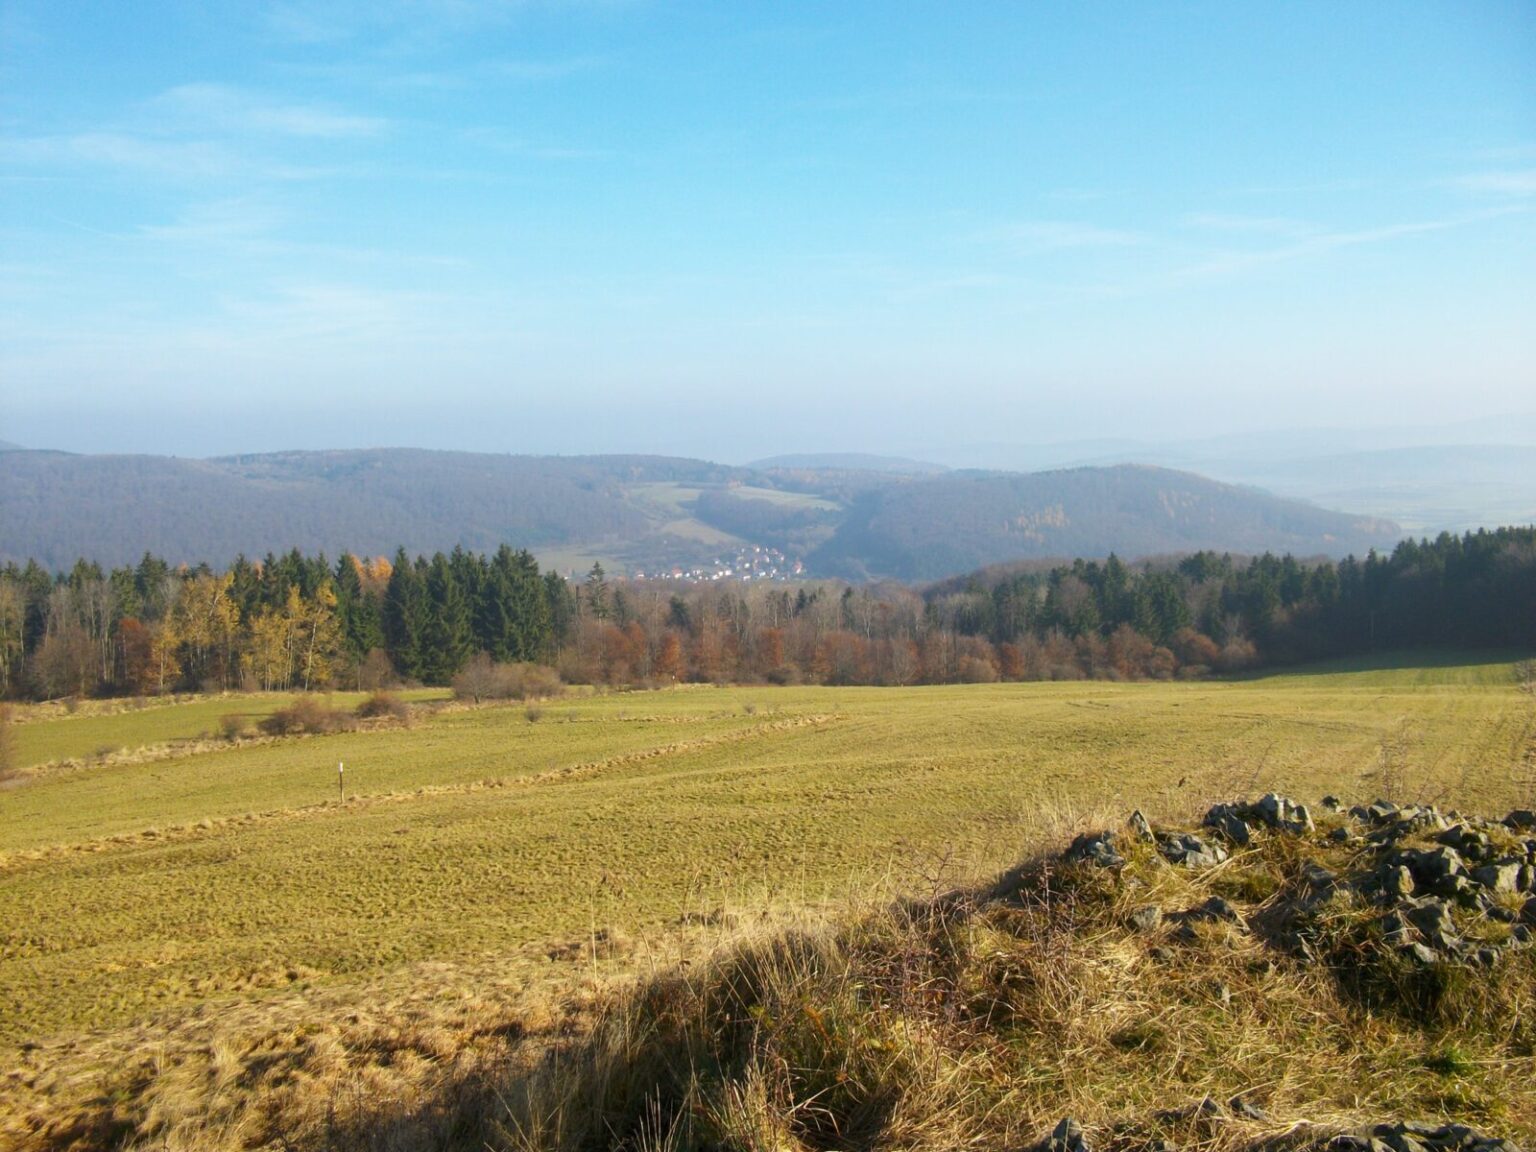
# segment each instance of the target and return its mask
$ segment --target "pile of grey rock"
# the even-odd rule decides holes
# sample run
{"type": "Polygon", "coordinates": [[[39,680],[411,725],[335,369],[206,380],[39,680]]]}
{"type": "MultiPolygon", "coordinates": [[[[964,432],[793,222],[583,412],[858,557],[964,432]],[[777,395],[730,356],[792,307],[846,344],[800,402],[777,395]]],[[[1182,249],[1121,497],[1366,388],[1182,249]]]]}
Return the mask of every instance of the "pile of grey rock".
{"type": "Polygon", "coordinates": [[[1315,831],[1313,819],[1307,807],[1273,793],[1268,793],[1255,803],[1217,804],[1206,813],[1203,824],[1215,830],[1234,844],[1246,846],[1251,842],[1254,824],[1276,831],[1300,835],[1315,831]]]}
{"type": "Polygon", "coordinates": [[[1426,965],[1451,960],[1491,966],[1496,959],[1496,949],[1464,940],[1456,931],[1456,911],[1511,925],[1504,944],[1514,946],[1530,942],[1536,925],[1536,836],[1523,834],[1536,831],[1536,814],[1518,809],[1497,822],[1453,813],[1442,814],[1432,806],[1398,807],[1383,801],[1351,809],[1344,830],[1352,841],[1361,829],[1370,865],[1350,881],[1355,890],[1384,909],[1379,922],[1383,941],[1426,965]],[[1434,846],[1410,847],[1401,843],[1411,836],[1429,839],[1434,846]]]}
{"type": "MultiPolygon", "coordinates": [[[[1400,806],[1384,801],[1345,810],[1333,797],[1324,798],[1317,822],[1308,807],[1271,792],[1256,801],[1217,804],[1205,814],[1199,831],[1155,829],[1139,811],[1132,814],[1124,831],[1089,833],[1077,837],[1064,855],[1066,862],[1119,872],[1141,844],[1153,847],[1159,861],[1197,871],[1230,861],[1240,867],[1243,853],[1267,836],[1306,838],[1323,851],[1299,854],[1297,884],[1287,884],[1278,902],[1286,913],[1275,921],[1291,923],[1290,944],[1301,945],[1315,919],[1337,906],[1369,917],[1376,942],[1418,963],[1490,966],[1498,962],[1499,950],[1536,942],[1536,812],[1516,809],[1498,822],[1423,805],[1400,806]],[[1485,932],[1491,921],[1508,929],[1485,932]],[[1496,947],[1478,935],[1502,941],[1496,947]]],[[[1393,1122],[1347,1131],[1301,1127],[1255,1141],[1251,1148],[1290,1152],[1522,1152],[1515,1142],[1454,1123],[1393,1122]]],[[[1161,933],[1172,923],[1174,939],[1197,939],[1195,926],[1203,922],[1248,930],[1240,909],[1216,895],[1180,913],[1147,903],[1128,912],[1127,925],[1139,934],[1161,933]]],[[[1192,1125],[1206,1143],[1217,1126],[1241,1121],[1263,1125],[1270,1118],[1241,1096],[1224,1104],[1209,1098],[1189,1108],[1157,1113],[1162,1130],[1181,1133],[1192,1125]]],[[[1094,1152],[1089,1138],[1072,1118],[1063,1119],[1035,1152],[1094,1152]]],[[[1116,1128],[1106,1134],[1107,1146],[1177,1152],[1171,1141],[1116,1128]]],[[[1174,954],[1161,946],[1150,949],[1154,959],[1174,954]]]]}
{"type": "MultiPolygon", "coordinates": [[[[1398,1122],[1376,1124],[1355,1130],[1314,1135],[1291,1132],[1301,1140],[1261,1141],[1255,1147],[1270,1149],[1286,1148],[1299,1152],[1523,1152],[1511,1139],[1487,1135],[1464,1125],[1398,1122]]],[[[1159,1117],[1164,1120],[1181,1120],[1192,1116],[1210,1124],[1233,1120],[1265,1121],[1269,1117],[1239,1096],[1224,1107],[1209,1097],[1198,1105],[1159,1117]]],[[[1070,1116],[1060,1121],[1047,1139],[1034,1146],[1036,1152],[1094,1152],[1081,1126],[1070,1116]]],[[[1161,1152],[1176,1152],[1176,1145],[1159,1138],[1148,1143],[1144,1138],[1137,1145],[1161,1152]]]]}
{"type": "MultiPolygon", "coordinates": [[[[1500,946],[1515,947],[1536,940],[1536,812],[1516,809],[1499,822],[1440,811],[1433,806],[1400,806],[1383,800],[1344,812],[1335,798],[1325,798],[1321,805],[1333,818],[1330,830],[1320,835],[1309,807],[1271,792],[1256,801],[1215,804],[1205,815],[1200,832],[1155,830],[1139,810],[1130,817],[1125,835],[1154,847],[1162,860],[1193,871],[1218,866],[1265,834],[1321,839],[1329,848],[1346,850],[1349,863],[1343,875],[1313,860],[1302,865],[1303,886],[1293,910],[1305,916],[1322,910],[1346,891],[1380,910],[1377,925],[1382,943],[1426,966],[1446,962],[1490,966],[1497,961],[1498,949],[1489,943],[1466,939],[1456,924],[1486,920],[1509,925],[1500,946]]],[[[1127,864],[1114,831],[1080,834],[1064,854],[1068,862],[1118,870],[1127,864]]],[[[1155,909],[1139,909],[1133,925],[1138,931],[1154,930],[1163,918],[1155,909]]],[[[1183,919],[1198,919],[1204,908],[1185,914],[1183,919]]]]}
{"type": "Polygon", "coordinates": [[[1509,1139],[1485,1135],[1467,1126],[1456,1124],[1425,1124],[1408,1122],[1376,1125],[1367,1129],[1342,1134],[1306,1145],[1306,1152],[1401,1152],[1521,1152],[1519,1146],[1509,1139]]]}

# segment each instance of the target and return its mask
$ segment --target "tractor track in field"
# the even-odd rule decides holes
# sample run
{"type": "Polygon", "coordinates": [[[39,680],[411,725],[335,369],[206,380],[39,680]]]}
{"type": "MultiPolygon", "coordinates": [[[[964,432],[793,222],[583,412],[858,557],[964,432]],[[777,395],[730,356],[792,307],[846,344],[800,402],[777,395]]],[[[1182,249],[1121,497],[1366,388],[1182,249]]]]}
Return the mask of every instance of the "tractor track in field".
{"type": "Polygon", "coordinates": [[[455,784],[429,785],[403,791],[385,792],[237,816],[204,819],[194,823],[115,834],[94,839],[0,853],[0,875],[32,864],[120,849],[202,840],[233,828],[244,829],[333,815],[352,814],[375,808],[457,795],[462,796],[523,789],[593,777],[634,765],[740,743],[791,731],[825,728],[846,719],[844,713],[818,713],[769,721],[736,731],[674,742],[650,748],[521,776],[495,777],[455,784]]]}

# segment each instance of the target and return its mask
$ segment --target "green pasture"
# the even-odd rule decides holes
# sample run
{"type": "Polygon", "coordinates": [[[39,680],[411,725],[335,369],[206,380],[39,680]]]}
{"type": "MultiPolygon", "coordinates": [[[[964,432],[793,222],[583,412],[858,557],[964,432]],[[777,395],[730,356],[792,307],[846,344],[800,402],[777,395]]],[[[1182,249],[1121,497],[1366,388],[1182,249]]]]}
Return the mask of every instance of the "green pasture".
{"type": "MultiPolygon", "coordinates": [[[[125,701],[119,710],[104,712],[89,704],[76,713],[17,723],[13,728],[17,766],[28,767],[69,759],[83,759],[107,753],[131,752],[136,749],[220,736],[223,716],[239,715],[253,728],[259,720],[292,703],[294,695],[281,693],[216,695],[183,702],[163,703],[151,700],[139,706],[125,701]]],[[[323,697],[335,708],[353,709],[366,697],[367,693],[339,692],[323,697]]],[[[406,699],[417,702],[448,697],[445,689],[419,689],[398,693],[406,699]]]]}
{"type": "MultiPolygon", "coordinates": [[[[466,962],[499,956],[511,972],[605,929],[642,937],[750,892],[792,901],[820,899],[887,869],[918,886],[1024,855],[1042,824],[1071,825],[1075,813],[1181,815],[1217,798],[1275,788],[1312,801],[1331,791],[1351,801],[1383,794],[1496,812],[1532,800],[1536,702],[1516,689],[1508,664],[1470,657],[1436,666],[1314,669],[1235,682],[1151,684],[1065,683],[907,688],[696,688],[575,698],[545,705],[536,724],[517,706],[441,712],[406,728],[302,738],[156,761],[58,771],[0,793],[0,986],[8,989],[0,1040],[12,1043],[84,1027],[118,1027],[160,1011],[267,994],[272,988],[343,985],[425,961],[466,962]],[[347,762],[348,803],[335,802],[336,761],[347,762]]],[[[164,732],[204,726],[168,707],[155,715],[164,732]]]]}

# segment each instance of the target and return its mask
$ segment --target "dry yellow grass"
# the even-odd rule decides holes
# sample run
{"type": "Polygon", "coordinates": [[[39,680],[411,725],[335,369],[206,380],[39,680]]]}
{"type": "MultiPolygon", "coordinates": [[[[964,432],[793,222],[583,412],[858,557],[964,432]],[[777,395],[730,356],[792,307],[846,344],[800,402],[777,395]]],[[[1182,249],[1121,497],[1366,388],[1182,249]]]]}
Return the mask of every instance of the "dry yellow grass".
{"type": "Polygon", "coordinates": [[[363,1094],[414,1097],[461,1062],[421,1052],[454,1035],[471,1064],[506,1040],[455,1017],[455,988],[469,999],[465,1017],[512,1020],[536,1033],[564,1026],[547,990],[660,962],[727,929],[722,910],[840,903],[849,891],[929,890],[1008,864],[1033,844],[1079,827],[1083,810],[1143,808],[1171,819],[1231,794],[1274,788],[1308,798],[1388,792],[1492,811],[1529,796],[1536,715],[1501,663],[1471,661],[1432,669],[1334,671],[1220,684],[1049,684],[910,689],[698,689],[560,700],[532,724],[520,708],[453,709],[408,728],[289,740],[153,762],[89,765],[0,793],[0,1032],[8,1051],[0,1134],[87,1114],[103,1069],[142,1069],[107,1094],[137,1126],[145,1099],[182,1118],[210,1109],[227,1119],[233,1148],[277,1114],[297,1115],[361,1076],[387,1086],[363,1094]],[[344,1030],[348,1013],[400,1036],[414,1058],[344,1030]],[[334,802],[336,760],[348,762],[348,804],[334,802]],[[314,1064],[333,1041],[350,1055],[334,1066],[314,1064]],[[228,1108],[198,1093],[222,1083],[228,1108]]]}

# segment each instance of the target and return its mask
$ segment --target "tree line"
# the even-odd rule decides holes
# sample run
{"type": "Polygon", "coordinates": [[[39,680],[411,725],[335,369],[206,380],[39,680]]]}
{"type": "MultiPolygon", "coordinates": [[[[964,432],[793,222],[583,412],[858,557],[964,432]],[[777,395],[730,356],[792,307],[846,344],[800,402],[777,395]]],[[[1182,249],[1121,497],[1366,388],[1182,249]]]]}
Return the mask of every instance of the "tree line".
{"type": "Polygon", "coordinates": [[[463,551],[394,559],[287,555],[237,561],[221,573],[205,565],[175,568],[147,553],[137,565],[106,571],[82,560],[67,572],[50,574],[34,562],[0,568],[0,696],[33,698],[245,689],[372,688],[398,680],[447,685],[472,661],[554,667],[567,682],[643,686],[683,681],[898,685],[992,680],[1170,678],[1423,645],[1536,649],[1536,528],[1502,528],[1400,543],[1392,552],[1332,562],[1266,554],[1248,559],[1209,552],[1127,565],[1119,559],[987,570],[927,587],[823,581],[793,585],[725,581],[691,586],[609,579],[599,564],[579,583],[542,570],[531,553],[504,546],[490,556],[463,551]]]}
{"type": "Polygon", "coordinates": [[[542,571],[532,554],[505,546],[489,557],[456,549],[449,555],[361,559],[345,553],[335,564],[296,551],[254,562],[242,557],[222,573],[203,565],[176,568],[148,553],[135,565],[107,570],[80,560],[68,572],[50,575],[36,562],[0,568],[0,696],[37,698],[197,691],[373,688],[398,679],[445,684],[473,653],[486,652],[496,659],[553,662],[575,611],[575,598],[563,577],[542,571]]]}

